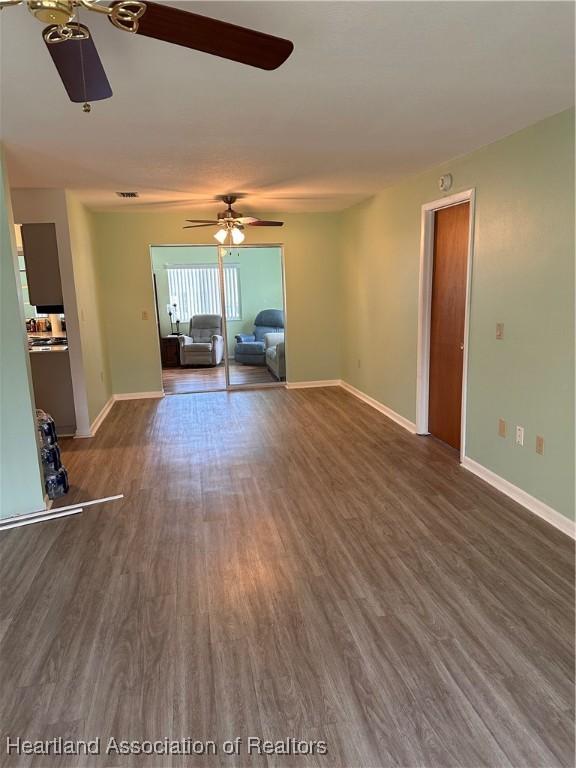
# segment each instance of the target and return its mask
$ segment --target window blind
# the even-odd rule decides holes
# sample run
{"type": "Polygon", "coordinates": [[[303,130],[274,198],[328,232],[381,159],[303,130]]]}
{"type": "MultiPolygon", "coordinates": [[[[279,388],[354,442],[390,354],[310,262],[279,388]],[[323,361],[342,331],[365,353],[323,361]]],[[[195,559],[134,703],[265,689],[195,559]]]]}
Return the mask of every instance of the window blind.
{"type": "MultiPolygon", "coordinates": [[[[202,314],[222,314],[220,295],[219,272],[217,265],[186,265],[166,267],[167,273],[170,301],[177,304],[177,313],[181,322],[186,322],[195,315],[202,314]]],[[[241,310],[239,276],[239,265],[224,265],[224,281],[226,312],[226,320],[232,321],[241,319],[241,310]]]]}

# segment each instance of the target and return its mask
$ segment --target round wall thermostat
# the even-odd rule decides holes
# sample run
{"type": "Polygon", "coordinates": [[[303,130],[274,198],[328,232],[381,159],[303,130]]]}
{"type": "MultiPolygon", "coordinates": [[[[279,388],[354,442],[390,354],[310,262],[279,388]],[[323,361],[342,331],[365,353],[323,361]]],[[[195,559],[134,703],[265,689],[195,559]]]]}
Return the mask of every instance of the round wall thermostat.
{"type": "Polygon", "coordinates": [[[448,191],[452,187],[453,179],[451,174],[445,174],[439,178],[438,184],[440,191],[448,191]]]}

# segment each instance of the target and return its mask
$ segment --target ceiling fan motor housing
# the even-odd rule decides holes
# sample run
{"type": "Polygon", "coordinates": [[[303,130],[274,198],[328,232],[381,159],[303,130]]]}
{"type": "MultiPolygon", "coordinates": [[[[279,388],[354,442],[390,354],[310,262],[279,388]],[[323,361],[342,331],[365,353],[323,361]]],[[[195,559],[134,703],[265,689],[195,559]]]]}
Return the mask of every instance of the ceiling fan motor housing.
{"type": "Polygon", "coordinates": [[[225,211],[218,214],[218,220],[225,220],[241,218],[242,214],[230,208],[225,211]]]}
{"type": "Polygon", "coordinates": [[[47,24],[53,24],[61,26],[68,24],[74,17],[75,13],[73,0],[28,0],[28,9],[40,22],[47,24]]]}

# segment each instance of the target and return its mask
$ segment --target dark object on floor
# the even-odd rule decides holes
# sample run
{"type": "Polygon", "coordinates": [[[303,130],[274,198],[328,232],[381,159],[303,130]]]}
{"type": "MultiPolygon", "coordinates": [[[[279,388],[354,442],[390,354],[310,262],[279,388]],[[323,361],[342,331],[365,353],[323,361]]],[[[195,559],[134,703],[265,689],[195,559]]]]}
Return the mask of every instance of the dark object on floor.
{"type": "Polygon", "coordinates": [[[53,418],[44,411],[37,409],[36,414],[37,426],[41,441],[41,457],[45,490],[49,499],[53,500],[66,494],[69,489],[68,475],[66,469],[62,466],[60,450],[58,444],[56,428],[53,418]]]}
{"type": "Polygon", "coordinates": [[[61,466],[57,471],[45,475],[45,488],[49,499],[54,500],[67,494],[69,490],[69,484],[67,472],[65,468],[61,466]]]}

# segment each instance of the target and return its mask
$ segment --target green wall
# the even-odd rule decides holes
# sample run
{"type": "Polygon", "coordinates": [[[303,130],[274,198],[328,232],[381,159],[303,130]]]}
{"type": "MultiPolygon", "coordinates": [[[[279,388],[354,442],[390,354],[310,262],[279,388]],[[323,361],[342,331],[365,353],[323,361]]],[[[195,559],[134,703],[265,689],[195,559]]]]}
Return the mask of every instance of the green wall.
{"type": "Polygon", "coordinates": [[[98,280],[93,228],[92,215],[74,194],[66,191],[66,201],[76,296],[81,342],[81,347],[89,420],[92,424],[111,396],[111,387],[107,348],[103,322],[102,299],[98,280]]]}
{"type": "Polygon", "coordinates": [[[395,186],[344,213],[342,221],[342,294],[345,311],[343,338],[343,379],[410,420],[415,421],[418,293],[421,205],[441,197],[436,184],[440,174],[452,172],[455,185],[449,193],[476,188],[475,245],[472,272],[467,403],[467,455],[567,516],[574,517],[574,111],[561,113],[493,144],[395,186]],[[516,423],[525,426],[525,447],[514,446],[513,434],[516,423]],[[501,417],[509,423],[508,438],[497,437],[497,420],[501,417]],[[535,438],[538,433],[546,438],[544,456],[535,454],[535,438]],[[505,323],[504,341],[495,340],[496,322],[505,323]]]}
{"type": "MultiPolygon", "coordinates": [[[[239,265],[239,278],[242,316],[240,320],[229,322],[227,330],[230,354],[234,354],[235,338],[236,333],[252,333],[254,317],[261,309],[272,308],[283,309],[283,299],[281,249],[276,247],[264,248],[237,247],[225,250],[225,263],[239,265]]],[[[162,335],[170,334],[170,321],[165,307],[169,302],[168,282],[166,268],[171,265],[194,264],[217,264],[218,256],[218,246],[153,246],[151,250],[153,268],[156,279],[160,325],[162,335]]],[[[181,332],[188,333],[188,318],[184,318],[181,327],[181,332]]]]}
{"type": "Polygon", "coordinates": [[[0,518],[38,511],[44,508],[44,494],[39,459],[31,382],[25,328],[21,287],[14,234],[14,226],[7,180],[5,175],[3,153],[0,145],[0,293],[1,299],[0,358],[0,518]]]}
{"type": "MultiPolygon", "coordinates": [[[[183,226],[187,213],[101,213],[93,213],[105,335],[110,364],[111,384],[113,393],[153,392],[161,390],[161,372],[150,254],[150,245],[214,245],[213,232],[209,229],[196,230],[192,236],[183,226]]],[[[338,214],[297,214],[281,215],[277,213],[269,217],[286,221],[283,229],[248,231],[246,244],[283,244],[285,264],[288,377],[290,381],[324,380],[340,378],[341,362],[339,294],[341,282],[340,271],[338,214]]],[[[201,218],[214,215],[214,209],[193,214],[201,218]]]]}

